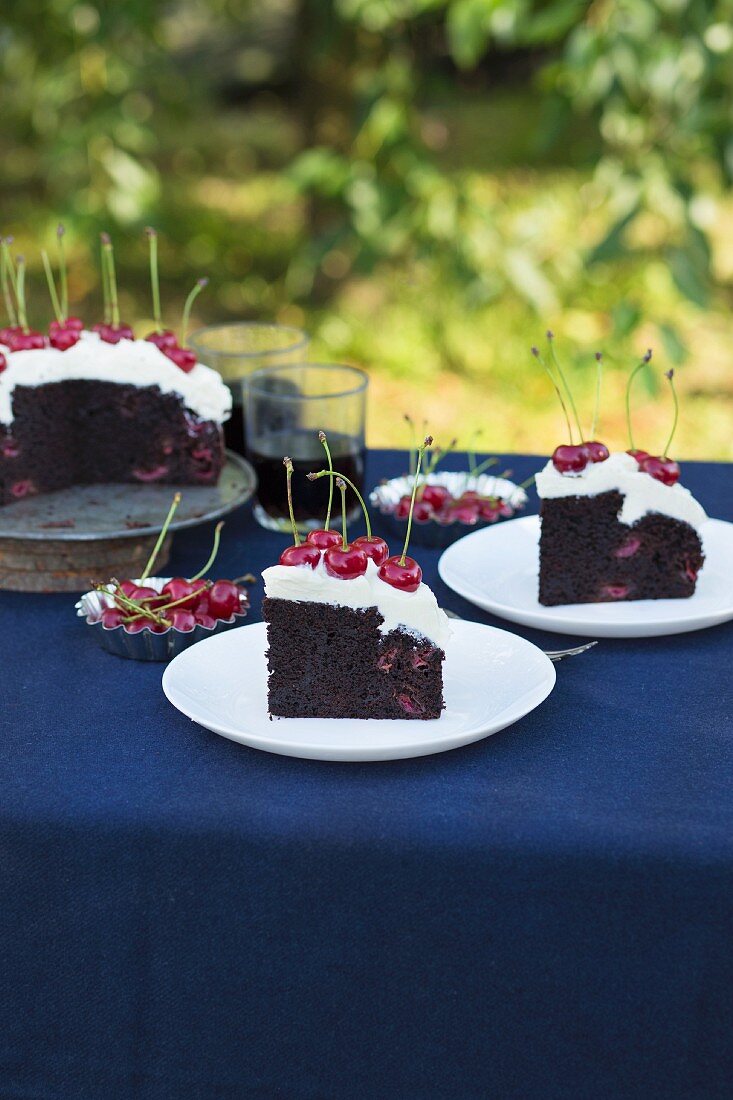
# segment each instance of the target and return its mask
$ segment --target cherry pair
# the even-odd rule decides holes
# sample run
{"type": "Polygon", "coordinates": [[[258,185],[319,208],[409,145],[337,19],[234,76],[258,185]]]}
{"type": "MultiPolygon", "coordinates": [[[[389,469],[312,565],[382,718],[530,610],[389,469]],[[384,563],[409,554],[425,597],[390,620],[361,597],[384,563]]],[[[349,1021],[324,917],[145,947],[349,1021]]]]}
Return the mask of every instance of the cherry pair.
{"type": "Polygon", "coordinates": [[[680,468],[677,462],[665,456],[654,456],[643,450],[634,448],[626,452],[637,460],[640,471],[644,472],[668,486],[676,484],[680,476],[680,468]]]}
{"type": "Polygon", "coordinates": [[[585,441],[579,444],[568,444],[558,446],[553,453],[552,458],[553,465],[561,473],[582,472],[588,465],[605,461],[609,456],[609,450],[603,443],[596,441],[585,441]]]}

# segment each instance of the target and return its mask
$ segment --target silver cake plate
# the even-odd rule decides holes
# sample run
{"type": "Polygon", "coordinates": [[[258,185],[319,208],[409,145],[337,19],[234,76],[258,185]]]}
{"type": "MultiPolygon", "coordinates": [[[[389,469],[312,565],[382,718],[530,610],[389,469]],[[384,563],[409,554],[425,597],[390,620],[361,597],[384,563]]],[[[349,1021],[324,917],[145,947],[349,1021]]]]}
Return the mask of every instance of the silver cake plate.
{"type": "Polygon", "coordinates": [[[227,450],[225,463],[217,486],[109,484],[79,486],[23,499],[0,509],[0,588],[24,591],[83,591],[89,588],[89,580],[107,580],[110,576],[127,577],[139,575],[161,529],[175,491],[181,491],[182,498],[155,566],[159,570],[168,559],[172,533],[226,516],[251,498],[256,488],[256,475],[251,465],[242,457],[227,450]]]}

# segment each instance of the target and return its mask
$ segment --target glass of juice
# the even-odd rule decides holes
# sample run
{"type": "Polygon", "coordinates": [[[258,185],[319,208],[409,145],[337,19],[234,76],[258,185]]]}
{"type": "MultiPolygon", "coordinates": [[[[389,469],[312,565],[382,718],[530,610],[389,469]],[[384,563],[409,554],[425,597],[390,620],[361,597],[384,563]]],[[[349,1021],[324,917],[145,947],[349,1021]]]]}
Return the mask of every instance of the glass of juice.
{"type": "Polygon", "coordinates": [[[216,370],[232,391],[233,404],[231,417],[224,425],[225,444],[230,449],[245,455],[244,424],[242,393],[242,381],[254,371],[260,368],[302,362],[307,359],[309,340],[307,334],[298,328],[274,323],[235,322],[208,326],[195,331],[189,338],[188,343],[200,362],[216,370]]]}
{"type": "MultiPolygon", "coordinates": [[[[363,494],[365,459],[365,419],[368,376],[358,368],[342,364],[301,363],[285,366],[266,367],[250,374],[243,385],[245,417],[246,455],[257,473],[258,487],[254,503],[254,514],[261,525],[271,530],[290,531],[284,458],[289,455],[294,465],[292,485],[295,518],[300,531],[323,527],[328,504],[329,478],[308,481],[306,473],[327,468],[327,457],[318,435],[320,430],[326,434],[334,469],[348,477],[363,494]]],[[[341,495],[334,485],[332,527],[341,523],[341,495]]],[[[352,491],[347,490],[347,519],[355,518],[361,509],[352,491]]]]}

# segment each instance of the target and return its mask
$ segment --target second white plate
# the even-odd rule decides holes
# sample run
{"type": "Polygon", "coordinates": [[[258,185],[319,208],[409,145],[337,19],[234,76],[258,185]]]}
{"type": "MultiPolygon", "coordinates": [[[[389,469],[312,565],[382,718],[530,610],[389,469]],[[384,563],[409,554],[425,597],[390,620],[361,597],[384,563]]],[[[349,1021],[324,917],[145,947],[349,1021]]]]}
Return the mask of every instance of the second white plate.
{"type": "Polygon", "coordinates": [[[463,538],[445,551],[439,562],[439,576],[452,590],[476,605],[510,621],[552,632],[597,637],[637,637],[667,635],[693,631],[733,619],[733,524],[718,520],[708,520],[700,529],[706,560],[700,573],[695,594],[688,599],[628,601],[543,607],[538,599],[539,543],[539,516],[527,516],[485,529],[463,538]]]}
{"type": "Polygon", "coordinates": [[[555,683],[555,668],[542,651],[521,637],[499,629],[465,621],[452,621],[444,668],[445,712],[436,720],[373,720],[269,718],[267,708],[266,627],[262,624],[251,624],[205,640],[180,653],[167,667],[163,676],[163,690],[170,702],[186,716],[224,737],[273,753],[321,760],[372,761],[414,757],[436,753],[471,743],[512,724],[538,706],[549,695],[555,683]]]}

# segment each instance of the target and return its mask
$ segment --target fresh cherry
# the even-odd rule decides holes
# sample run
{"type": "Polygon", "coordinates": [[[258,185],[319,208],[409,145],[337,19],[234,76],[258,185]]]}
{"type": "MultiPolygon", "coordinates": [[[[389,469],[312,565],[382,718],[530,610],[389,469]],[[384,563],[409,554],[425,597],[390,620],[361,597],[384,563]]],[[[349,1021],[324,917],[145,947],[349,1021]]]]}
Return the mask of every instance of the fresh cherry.
{"type": "Polygon", "coordinates": [[[178,340],[174,332],[170,330],[153,331],[145,337],[146,342],[150,342],[156,346],[162,351],[173,349],[178,347],[178,340]]]}
{"type": "Polygon", "coordinates": [[[334,546],[342,544],[342,536],[333,530],[318,529],[309,532],[306,539],[307,542],[317,547],[319,550],[324,551],[334,546]]]}
{"type": "Polygon", "coordinates": [[[174,629],[184,632],[190,632],[196,627],[196,618],[192,612],[183,608],[175,608],[165,614],[174,629]]]}
{"type": "Polygon", "coordinates": [[[164,349],[164,354],[182,370],[188,374],[196,365],[197,360],[195,354],[189,349],[185,348],[173,347],[164,349]]]}
{"type": "Polygon", "coordinates": [[[143,601],[151,605],[155,602],[162,602],[160,594],[150,586],[135,586],[129,598],[139,603],[143,601]]]}
{"type": "Polygon", "coordinates": [[[446,487],[439,485],[427,485],[423,488],[420,501],[429,504],[434,510],[438,510],[444,506],[451,498],[451,494],[446,487]]]}
{"type": "Polygon", "coordinates": [[[98,333],[102,341],[113,345],[118,343],[123,339],[134,340],[134,334],[132,329],[129,325],[122,323],[115,325],[104,323],[100,323],[93,326],[93,331],[98,333]]]}
{"type": "Polygon", "coordinates": [[[479,514],[480,505],[479,502],[472,502],[464,503],[458,502],[451,510],[450,514],[453,520],[464,524],[471,525],[476,524],[479,514]]]}
{"type": "Polygon", "coordinates": [[[413,518],[416,523],[427,523],[432,519],[434,512],[433,506],[430,503],[423,500],[415,503],[413,511],[413,518]]]}
{"type": "Polygon", "coordinates": [[[409,516],[411,500],[410,496],[406,495],[401,497],[395,508],[394,514],[397,519],[405,519],[409,516]]]}
{"type": "Polygon", "coordinates": [[[22,333],[23,329],[19,326],[7,326],[0,329],[0,343],[6,346],[9,346],[13,336],[22,333]]]}
{"type": "Polygon", "coordinates": [[[104,627],[108,629],[113,629],[121,625],[123,619],[127,613],[118,607],[106,607],[102,613],[101,620],[104,627]]]}
{"type": "Polygon", "coordinates": [[[479,517],[490,522],[497,522],[501,513],[501,503],[495,499],[487,499],[479,503],[479,517]]]}
{"type": "Polygon", "coordinates": [[[149,620],[142,616],[139,616],[124,624],[126,630],[131,633],[138,633],[148,628],[149,620]]]}
{"type": "Polygon", "coordinates": [[[75,331],[81,332],[84,328],[84,323],[81,318],[73,316],[67,317],[63,323],[66,328],[75,331]]]}
{"type": "Polygon", "coordinates": [[[556,448],[552,456],[553,465],[561,474],[582,472],[591,459],[584,443],[578,445],[561,445],[556,448]]]}
{"type": "Polygon", "coordinates": [[[422,580],[422,570],[416,561],[409,556],[405,556],[403,565],[399,555],[394,555],[386,560],[380,567],[378,572],[381,579],[393,587],[408,592],[415,592],[419,587],[422,580]]]}
{"type": "Polygon", "coordinates": [[[192,581],[179,577],[175,577],[168,581],[164,586],[161,593],[167,603],[177,602],[179,608],[184,610],[193,608],[202,593],[206,591],[206,585],[202,580],[192,581]]]}
{"type": "Polygon", "coordinates": [[[635,458],[639,464],[640,464],[649,457],[650,457],[649,453],[644,450],[638,449],[629,449],[626,453],[635,458]]]}
{"type": "Polygon", "coordinates": [[[65,351],[74,346],[80,340],[80,335],[78,331],[67,329],[60,329],[57,331],[51,332],[49,338],[49,342],[52,347],[61,351],[65,351]]]}
{"type": "Polygon", "coordinates": [[[211,629],[215,627],[217,622],[215,618],[206,612],[201,612],[197,610],[195,613],[195,619],[198,624],[206,628],[211,629]]]}
{"type": "Polygon", "coordinates": [[[583,445],[588,453],[590,462],[594,463],[602,462],[609,458],[609,450],[603,443],[596,441],[586,441],[583,445]]]}
{"type": "Polygon", "coordinates": [[[138,586],[131,580],[122,580],[119,585],[119,589],[121,593],[130,599],[133,598],[133,593],[137,590],[138,586]]]}
{"type": "Polygon", "coordinates": [[[389,556],[389,547],[385,540],[377,536],[370,536],[363,535],[358,537],[354,540],[353,545],[360,547],[377,566],[381,565],[389,556]]]}
{"type": "Polygon", "coordinates": [[[286,566],[309,566],[314,570],[319,563],[321,558],[321,553],[319,549],[311,544],[304,543],[297,546],[295,545],[288,547],[280,553],[279,564],[286,566]]]}
{"type": "Polygon", "coordinates": [[[649,456],[640,463],[640,470],[648,474],[657,480],[668,486],[672,486],[679,480],[680,474],[680,468],[676,461],[670,459],[665,456],[649,456]]]}
{"type": "Polygon", "coordinates": [[[22,331],[12,334],[8,342],[8,347],[14,352],[31,350],[44,348],[47,344],[47,340],[46,336],[39,332],[32,330],[22,331]]]}
{"type": "Polygon", "coordinates": [[[366,572],[369,558],[365,550],[355,543],[344,549],[342,545],[331,547],[324,554],[324,564],[327,573],[336,578],[347,580],[356,578],[366,572]]]}
{"type": "Polygon", "coordinates": [[[241,609],[241,590],[232,581],[220,580],[214,583],[208,592],[209,613],[217,619],[228,620],[241,609]]]}

